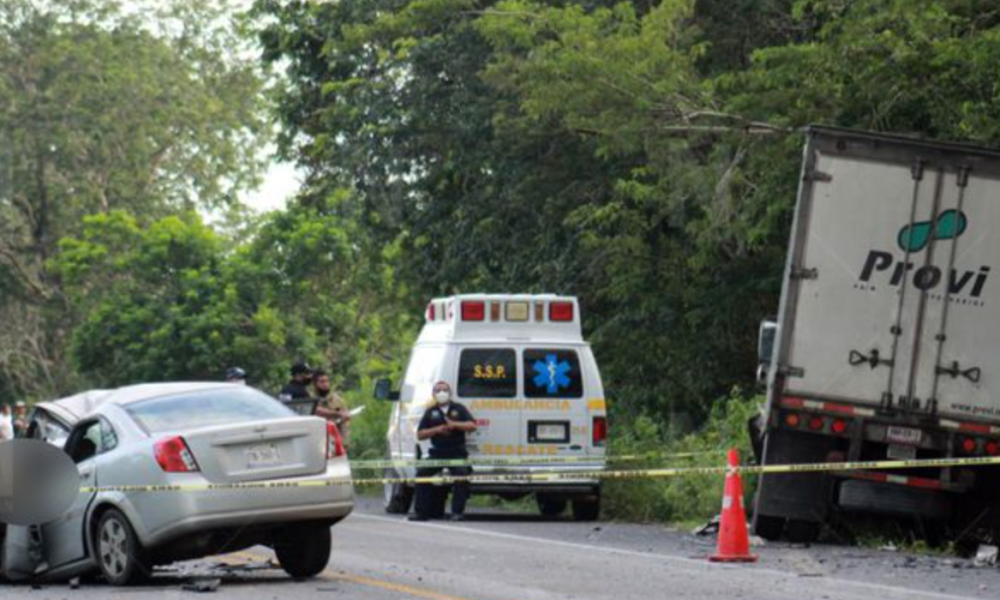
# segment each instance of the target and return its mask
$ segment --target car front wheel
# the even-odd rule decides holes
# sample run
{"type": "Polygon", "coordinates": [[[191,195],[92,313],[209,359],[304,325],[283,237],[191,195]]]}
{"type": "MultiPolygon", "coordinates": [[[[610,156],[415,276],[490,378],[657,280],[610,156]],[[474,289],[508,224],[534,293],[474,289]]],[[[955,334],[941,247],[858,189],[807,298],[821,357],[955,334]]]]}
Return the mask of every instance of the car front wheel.
{"type": "Polygon", "coordinates": [[[326,524],[303,523],[279,527],[275,534],[275,542],[274,549],[280,566],[291,576],[297,579],[304,579],[316,576],[326,568],[330,558],[332,541],[330,527],[326,524]]]}
{"type": "Polygon", "coordinates": [[[110,509],[102,515],[97,526],[96,551],[100,569],[106,581],[115,586],[127,585],[139,582],[149,577],[150,570],[143,557],[143,551],[132,527],[124,515],[116,509],[110,509]]]}

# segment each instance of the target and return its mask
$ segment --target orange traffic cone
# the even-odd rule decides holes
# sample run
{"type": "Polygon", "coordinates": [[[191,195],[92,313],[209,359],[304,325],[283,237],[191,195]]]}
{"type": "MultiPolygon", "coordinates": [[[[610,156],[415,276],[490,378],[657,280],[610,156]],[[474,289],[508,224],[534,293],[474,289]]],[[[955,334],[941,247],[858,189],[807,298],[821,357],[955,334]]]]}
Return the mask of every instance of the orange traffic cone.
{"type": "Polygon", "coordinates": [[[708,558],[713,562],[755,562],[758,558],[749,552],[749,540],[741,479],[736,469],[739,465],[739,457],[737,449],[730,449],[728,453],[728,463],[729,469],[726,476],[717,549],[716,553],[708,558]]]}

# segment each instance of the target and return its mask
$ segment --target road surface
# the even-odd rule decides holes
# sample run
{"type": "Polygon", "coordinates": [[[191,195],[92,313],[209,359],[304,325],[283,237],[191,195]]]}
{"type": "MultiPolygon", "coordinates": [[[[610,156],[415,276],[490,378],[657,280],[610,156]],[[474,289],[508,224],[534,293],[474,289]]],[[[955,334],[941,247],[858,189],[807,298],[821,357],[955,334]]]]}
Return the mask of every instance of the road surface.
{"type": "Polygon", "coordinates": [[[534,516],[482,510],[462,523],[413,523],[382,513],[376,500],[361,498],[357,512],[334,529],[335,550],[328,569],[318,580],[295,582],[267,563],[273,554],[263,547],[211,559],[178,565],[141,587],[122,589],[85,581],[77,590],[63,585],[1,587],[0,600],[93,600],[160,597],[189,598],[197,594],[183,586],[218,578],[222,580],[213,597],[240,600],[295,600],[320,597],[366,600],[542,600],[582,599],[611,600],[675,598],[708,599],[756,598],[777,600],[902,598],[913,599],[1000,598],[1000,568],[975,568],[970,561],[946,557],[922,557],[886,551],[819,545],[806,548],[774,543],[755,549],[761,559],[756,565],[712,565],[703,558],[712,550],[713,540],[652,525],[544,521],[534,516]]]}

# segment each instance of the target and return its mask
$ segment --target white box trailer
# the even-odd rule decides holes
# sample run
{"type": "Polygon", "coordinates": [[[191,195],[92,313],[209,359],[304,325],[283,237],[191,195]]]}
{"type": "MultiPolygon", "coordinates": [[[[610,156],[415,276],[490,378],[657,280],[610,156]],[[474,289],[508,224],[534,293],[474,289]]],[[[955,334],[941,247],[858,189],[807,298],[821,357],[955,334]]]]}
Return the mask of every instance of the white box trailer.
{"type": "MultiPolygon", "coordinates": [[[[992,271],[1000,259],[1000,152],[962,145],[827,128],[809,128],[774,345],[768,372],[768,404],[760,447],[764,464],[1000,455],[1000,282],[992,271]]],[[[959,468],[763,476],[755,500],[755,530],[765,538],[813,539],[833,510],[885,513],[914,517],[930,531],[941,531],[958,510],[1000,511],[976,500],[998,491],[996,470],[959,468]]]]}

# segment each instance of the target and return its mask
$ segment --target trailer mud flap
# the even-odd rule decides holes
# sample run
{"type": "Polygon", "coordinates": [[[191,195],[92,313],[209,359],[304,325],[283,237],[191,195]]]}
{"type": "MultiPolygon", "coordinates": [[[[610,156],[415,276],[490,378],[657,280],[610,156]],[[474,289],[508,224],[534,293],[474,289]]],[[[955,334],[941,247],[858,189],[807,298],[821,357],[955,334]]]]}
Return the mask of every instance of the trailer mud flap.
{"type": "MultiPolygon", "coordinates": [[[[758,481],[755,502],[755,515],[780,517],[813,522],[823,522],[829,511],[833,479],[826,473],[804,473],[798,474],[762,475],[758,481]]],[[[765,464],[801,464],[825,462],[829,451],[833,449],[832,438],[780,430],[772,430],[765,441],[765,464]]]]}

